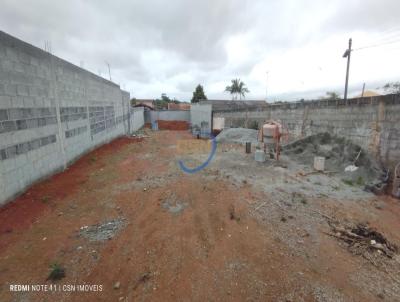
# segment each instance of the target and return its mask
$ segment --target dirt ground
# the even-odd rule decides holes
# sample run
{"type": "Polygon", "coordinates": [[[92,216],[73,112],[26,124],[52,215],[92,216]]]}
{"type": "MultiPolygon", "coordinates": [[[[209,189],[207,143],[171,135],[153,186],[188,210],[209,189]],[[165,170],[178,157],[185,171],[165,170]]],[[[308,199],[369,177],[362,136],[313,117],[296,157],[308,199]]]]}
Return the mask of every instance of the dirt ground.
{"type": "Polygon", "coordinates": [[[330,219],[345,223],[365,223],[381,232],[391,242],[400,246],[400,207],[397,200],[387,197],[377,197],[354,185],[349,185],[332,176],[306,173],[307,169],[283,157],[280,163],[268,162],[260,165],[239,146],[218,145],[217,154],[208,167],[196,174],[185,174],[180,170],[178,159],[190,166],[203,162],[208,155],[204,153],[196,154],[193,149],[177,148],[179,140],[192,139],[186,131],[147,131],[148,138],[120,138],[84,156],[64,172],[34,186],[13,202],[0,209],[0,301],[400,301],[399,258],[378,258],[377,263],[350,252],[345,243],[331,235],[330,219]],[[12,292],[9,285],[40,284],[55,285],[63,290],[12,292]],[[47,280],[51,265],[56,263],[65,269],[65,278],[58,281],[47,280]],[[65,285],[79,285],[83,284],[101,286],[85,292],[75,290],[65,285]]]}

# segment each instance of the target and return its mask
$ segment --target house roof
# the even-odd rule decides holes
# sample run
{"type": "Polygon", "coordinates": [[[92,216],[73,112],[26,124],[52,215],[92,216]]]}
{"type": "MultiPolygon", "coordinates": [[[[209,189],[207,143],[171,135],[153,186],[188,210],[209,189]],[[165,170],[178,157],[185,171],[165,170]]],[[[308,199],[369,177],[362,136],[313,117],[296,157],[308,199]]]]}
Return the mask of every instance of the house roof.
{"type": "Polygon", "coordinates": [[[190,104],[186,103],[177,103],[179,104],[172,103],[168,103],[168,110],[190,110],[191,106],[190,104]]]}
{"type": "Polygon", "coordinates": [[[146,107],[150,109],[154,110],[154,100],[150,99],[137,99],[136,98],[134,107],[146,107]]]}
{"type": "Polygon", "coordinates": [[[144,103],[138,103],[140,104],[136,104],[132,107],[142,107],[147,108],[151,110],[154,110],[154,106],[151,106],[144,103]]]}
{"type": "Polygon", "coordinates": [[[357,95],[356,97],[358,98],[363,97],[367,97],[380,96],[381,94],[375,92],[370,90],[366,90],[363,95],[361,94],[357,95]]]}

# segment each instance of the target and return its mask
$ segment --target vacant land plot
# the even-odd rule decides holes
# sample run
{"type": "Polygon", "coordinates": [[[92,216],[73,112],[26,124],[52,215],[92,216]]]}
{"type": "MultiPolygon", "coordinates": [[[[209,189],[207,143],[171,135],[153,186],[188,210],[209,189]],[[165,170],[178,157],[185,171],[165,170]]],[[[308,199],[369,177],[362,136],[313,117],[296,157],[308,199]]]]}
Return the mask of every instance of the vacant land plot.
{"type": "Polygon", "coordinates": [[[379,198],[363,191],[357,183],[347,183],[331,175],[307,173],[307,168],[283,156],[281,163],[257,163],[241,147],[221,144],[209,166],[196,174],[185,174],[179,168],[178,159],[191,166],[201,163],[209,155],[176,146],[187,146],[191,137],[187,132],[172,131],[148,132],[145,138],[121,138],[86,155],[64,172],[34,186],[23,195],[0,210],[0,301],[378,301],[400,301],[400,266],[397,247],[400,243],[400,207],[396,201],[387,197],[379,198]],[[101,291],[80,292],[72,291],[10,292],[10,284],[102,285],[101,291]]]}

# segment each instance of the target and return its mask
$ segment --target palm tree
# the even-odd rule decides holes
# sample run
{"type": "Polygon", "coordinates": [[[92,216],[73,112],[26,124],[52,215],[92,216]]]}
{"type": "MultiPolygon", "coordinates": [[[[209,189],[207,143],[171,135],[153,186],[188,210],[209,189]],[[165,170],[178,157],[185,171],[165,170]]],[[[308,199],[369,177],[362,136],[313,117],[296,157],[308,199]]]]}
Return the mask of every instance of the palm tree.
{"type": "Polygon", "coordinates": [[[245,98],[245,94],[250,92],[249,90],[244,83],[239,79],[234,79],[232,80],[231,81],[231,85],[226,87],[225,91],[230,93],[232,95],[232,99],[235,100],[237,100],[238,95],[239,97],[239,99],[245,98]]]}

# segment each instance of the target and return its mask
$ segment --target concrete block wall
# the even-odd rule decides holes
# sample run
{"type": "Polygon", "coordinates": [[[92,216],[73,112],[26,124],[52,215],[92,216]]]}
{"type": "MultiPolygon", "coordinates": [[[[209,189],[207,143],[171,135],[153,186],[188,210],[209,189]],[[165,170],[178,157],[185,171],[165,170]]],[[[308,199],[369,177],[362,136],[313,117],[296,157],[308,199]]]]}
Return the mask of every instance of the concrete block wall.
{"type": "Polygon", "coordinates": [[[214,112],[214,117],[223,117],[225,121],[225,127],[245,127],[255,120],[260,124],[265,120],[271,119],[280,120],[289,133],[289,141],[321,132],[328,132],[351,140],[361,146],[387,167],[393,169],[394,165],[400,161],[400,94],[375,97],[352,99],[345,102],[341,100],[324,100],[277,104],[270,105],[267,109],[260,111],[226,111],[214,112]]]}
{"type": "Polygon", "coordinates": [[[192,130],[192,133],[196,135],[199,134],[203,137],[208,137],[212,132],[212,104],[192,104],[190,112],[190,118],[192,130]]]}
{"type": "Polygon", "coordinates": [[[146,123],[152,123],[159,120],[168,121],[183,121],[190,122],[190,111],[186,110],[174,110],[152,111],[148,110],[147,113],[146,119],[146,123]]]}
{"type": "Polygon", "coordinates": [[[130,118],[131,116],[131,120],[130,122],[131,126],[131,130],[132,132],[137,130],[143,127],[144,123],[144,108],[142,107],[138,107],[136,108],[132,108],[130,118]]]}
{"type": "Polygon", "coordinates": [[[94,148],[128,132],[131,120],[129,116],[129,93],[121,90],[119,86],[20,40],[0,31],[0,205],[11,199],[24,190],[32,183],[63,169],[71,162],[84,153],[94,148]]]}

